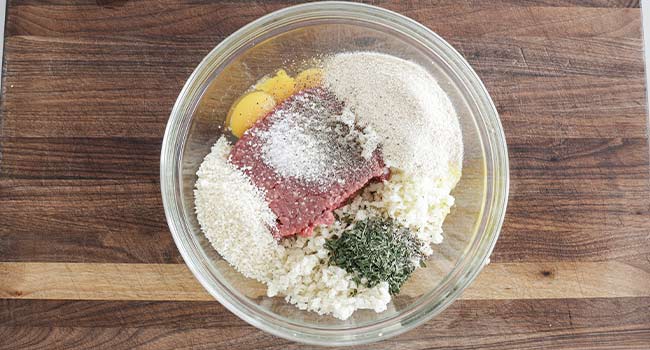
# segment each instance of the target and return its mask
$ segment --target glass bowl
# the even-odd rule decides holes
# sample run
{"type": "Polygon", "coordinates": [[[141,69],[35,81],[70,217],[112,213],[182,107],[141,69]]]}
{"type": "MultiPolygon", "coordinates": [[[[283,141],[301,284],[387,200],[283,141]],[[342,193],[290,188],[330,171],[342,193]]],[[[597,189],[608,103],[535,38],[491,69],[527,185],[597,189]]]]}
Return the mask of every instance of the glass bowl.
{"type": "Polygon", "coordinates": [[[167,220],[175,242],[188,267],[207,291],[232,312],[250,324],[282,338],[317,345],[349,345],[373,342],[399,334],[419,325],[438,314],[460,295],[486,264],[497,239],[505,213],[508,191],[508,160],[505,139],[496,109],[479,78],[461,55],[439,36],[417,22],[393,12],[368,5],[338,2],[319,2],[285,8],[265,16],[243,27],[216,46],[196,68],[179,95],[168,122],[161,151],[161,190],[167,220]],[[463,135],[464,155],[462,178],[453,192],[456,202],[444,224],[444,243],[433,247],[435,252],[425,268],[418,269],[383,313],[360,309],[346,321],[299,310],[279,297],[267,298],[263,285],[240,275],[223,260],[204,237],[195,215],[193,190],[197,169],[213,144],[224,131],[226,114],[232,102],[259,78],[281,67],[292,67],[311,58],[346,51],[370,51],[386,53],[418,63],[432,74],[449,96],[459,117],[463,135]]]}

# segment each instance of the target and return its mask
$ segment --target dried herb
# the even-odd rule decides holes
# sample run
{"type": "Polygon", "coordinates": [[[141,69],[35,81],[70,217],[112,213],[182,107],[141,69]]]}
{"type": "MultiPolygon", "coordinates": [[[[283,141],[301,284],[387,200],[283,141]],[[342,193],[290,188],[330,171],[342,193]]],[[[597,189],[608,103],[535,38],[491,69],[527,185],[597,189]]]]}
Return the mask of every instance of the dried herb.
{"type": "Polygon", "coordinates": [[[363,279],[368,287],[372,287],[383,281],[388,282],[390,294],[397,294],[403,284],[413,272],[422,258],[420,248],[422,244],[408,229],[389,219],[374,217],[356,223],[337,238],[329,239],[324,246],[329,250],[330,264],[338,266],[353,274],[356,282],[360,283],[363,279]]]}

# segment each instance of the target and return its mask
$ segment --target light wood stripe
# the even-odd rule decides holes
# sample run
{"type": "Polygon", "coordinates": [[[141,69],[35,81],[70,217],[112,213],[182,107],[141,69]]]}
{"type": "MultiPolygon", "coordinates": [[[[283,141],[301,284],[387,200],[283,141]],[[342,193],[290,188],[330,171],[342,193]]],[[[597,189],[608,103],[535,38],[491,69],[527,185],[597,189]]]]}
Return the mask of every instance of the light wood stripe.
{"type": "MultiPolygon", "coordinates": [[[[178,264],[97,264],[75,263],[28,263],[6,262],[0,264],[0,298],[11,299],[58,299],[81,300],[149,300],[190,301],[213,300],[194,278],[185,265],[178,264]]],[[[622,262],[602,262],[510,263],[494,263],[487,266],[475,282],[463,295],[462,299],[545,299],[568,298],[631,297],[650,297],[650,273],[622,262]]],[[[263,289],[257,288],[260,295],[263,289]]]]}

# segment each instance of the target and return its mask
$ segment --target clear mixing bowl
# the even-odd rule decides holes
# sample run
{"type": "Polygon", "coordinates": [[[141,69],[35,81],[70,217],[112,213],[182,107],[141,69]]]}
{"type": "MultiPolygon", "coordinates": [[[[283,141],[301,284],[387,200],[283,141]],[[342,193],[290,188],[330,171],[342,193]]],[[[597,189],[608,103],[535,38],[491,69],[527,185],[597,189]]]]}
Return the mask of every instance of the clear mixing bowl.
{"type": "Polygon", "coordinates": [[[318,345],[346,345],[366,343],[391,337],[416,327],[444,310],[472,281],[486,263],[499,234],[506,207],[508,190],[508,163],[506,143],[497,112],[483,84],[461,55],[436,34],[413,20],[387,10],[362,4],[335,2],[320,2],[291,7],[267,15],[238,30],[213,49],[197,67],[183,88],[172,111],[164,137],[161,155],[161,191],[167,220],[177,246],[189,268],[207,291],[232,312],[254,326],[283,338],[318,345]],[[224,131],[226,114],[233,101],[262,76],[282,67],[290,67],[320,56],[348,51],[370,51],[386,53],[416,62],[431,73],[450,97],[459,117],[463,135],[464,155],[462,178],[453,192],[456,202],[444,224],[444,243],[433,247],[435,252],[426,268],[418,269],[383,313],[360,309],[346,321],[299,310],[279,297],[267,298],[263,285],[243,277],[226,263],[211,246],[201,231],[194,210],[193,190],[197,169],[213,144],[224,131]]]}

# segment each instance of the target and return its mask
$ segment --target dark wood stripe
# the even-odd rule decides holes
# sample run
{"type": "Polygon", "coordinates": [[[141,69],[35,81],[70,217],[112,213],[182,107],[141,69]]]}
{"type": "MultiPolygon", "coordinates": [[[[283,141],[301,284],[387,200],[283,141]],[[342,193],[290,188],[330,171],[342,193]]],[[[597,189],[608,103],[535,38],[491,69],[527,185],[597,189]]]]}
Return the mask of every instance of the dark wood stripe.
{"type": "MultiPolygon", "coordinates": [[[[104,262],[172,263],[180,261],[164,217],[158,181],[158,139],[91,139],[80,141],[69,139],[37,139],[8,139],[4,148],[0,186],[0,200],[3,204],[3,223],[0,227],[0,256],[3,261],[104,262]],[[72,180],[84,176],[87,180],[72,180]]],[[[650,183],[644,179],[649,169],[646,139],[532,139],[515,137],[509,140],[511,167],[511,192],[506,222],[494,255],[495,262],[619,259],[631,263],[643,263],[650,251],[647,241],[647,228],[650,223],[650,183]]]]}
{"type": "MultiPolygon", "coordinates": [[[[225,36],[199,36],[180,41],[161,42],[142,40],[125,40],[118,36],[99,41],[91,38],[72,37],[11,36],[7,43],[12,51],[8,59],[13,69],[30,78],[42,78],[44,74],[61,79],[73,70],[80,73],[97,75],[104,78],[115,77],[117,72],[106,68],[120,69],[122,73],[138,73],[158,81],[190,71],[206,53],[225,36]],[[44,53],[51,56],[43,58],[44,53]]],[[[644,70],[644,64],[638,60],[644,55],[640,32],[637,36],[621,38],[597,37],[559,37],[555,38],[519,36],[475,38],[459,35],[450,36],[446,39],[467,58],[476,70],[496,80],[504,75],[560,77],[568,75],[583,75],[603,77],[624,77],[642,80],[636,75],[644,70]]],[[[26,91],[8,91],[22,95],[26,91]]],[[[152,85],[153,89],[162,87],[152,85]]]]}
{"type": "Polygon", "coordinates": [[[211,45],[197,51],[183,46],[166,47],[162,45],[153,46],[134,42],[115,44],[110,41],[82,40],[60,40],[8,37],[6,43],[5,96],[0,108],[4,121],[1,136],[33,137],[126,137],[161,138],[173,105],[185,81],[196,65],[209,50],[211,45]]]}
{"type": "MultiPolygon", "coordinates": [[[[482,5],[509,7],[513,6],[524,7],[530,6],[537,7],[581,7],[604,8],[640,8],[640,0],[494,0],[487,4],[479,3],[482,5]]],[[[126,0],[14,0],[9,0],[10,6],[25,5],[63,5],[68,6],[91,5],[95,5],[111,9],[119,8],[125,4],[126,0]]],[[[478,3],[474,0],[435,0],[434,4],[438,6],[461,5],[475,5],[478,3]]],[[[164,1],[164,0],[159,3],[171,3],[179,5],[193,5],[210,4],[214,2],[210,0],[194,0],[164,1]]],[[[289,5],[302,3],[307,1],[293,0],[268,0],[264,2],[289,5]]],[[[384,6],[392,4],[390,0],[367,0],[363,1],[357,1],[379,6],[384,6]]],[[[426,2],[404,2],[399,6],[414,8],[419,5],[432,6],[426,2]]],[[[229,3],[237,3],[250,5],[255,1],[245,0],[233,0],[229,3]]]]}
{"type": "MultiPolygon", "coordinates": [[[[227,35],[246,24],[272,11],[288,6],[293,2],[276,1],[270,2],[254,1],[242,6],[242,2],[208,2],[186,5],[175,2],[162,2],[156,6],[139,6],[136,2],[116,1],[106,6],[99,6],[93,2],[74,5],[49,5],[31,1],[23,3],[17,2],[8,8],[7,35],[92,35],[98,37],[118,36],[141,37],[188,37],[207,34],[215,36],[227,35]]],[[[534,7],[536,11],[528,11],[530,3],[520,3],[527,6],[511,6],[512,1],[494,6],[484,6],[481,2],[465,1],[459,3],[445,0],[442,4],[437,1],[415,2],[389,2],[383,1],[376,4],[401,13],[423,23],[444,36],[455,35],[474,37],[481,36],[526,35],[538,36],[542,33],[547,36],[561,37],[572,36],[611,36],[622,37],[639,33],[640,22],[639,9],[607,9],[576,7],[548,7],[543,2],[534,7]],[[583,21],[574,21],[580,17],[583,21]],[[499,17],[500,21],[492,20],[499,17]]],[[[627,1],[618,4],[627,5],[627,1]]]]}
{"type": "MultiPolygon", "coordinates": [[[[514,181],[526,181],[538,179],[564,181],[577,179],[584,180],[633,180],[635,188],[612,187],[616,183],[612,181],[605,184],[612,191],[619,189],[624,193],[643,189],[650,185],[644,178],[648,173],[650,166],[648,150],[648,140],[644,138],[629,139],[613,138],[568,139],[532,138],[522,137],[516,134],[507,139],[510,162],[510,175],[514,181]]],[[[580,182],[566,185],[580,186],[580,182]]],[[[592,190],[601,189],[597,187],[592,190]]]]}
{"type": "Polygon", "coordinates": [[[634,81],[641,80],[639,74],[644,72],[643,61],[638,59],[642,56],[643,45],[640,37],[617,38],[597,37],[589,38],[561,37],[557,38],[517,36],[475,39],[470,37],[452,36],[447,40],[460,51],[484,80],[498,82],[509,76],[540,77],[591,76],[600,77],[627,77],[634,81]]]}
{"type": "MultiPolygon", "coordinates": [[[[265,334],[244,323],[215,302],[169,302],[31,301],[3,300],[0,309],[0,334],[6,345],[1,349],[65,348],[70,349],[95,348],[130,349],[140,347],[151,349],[205,348],[272,349],[300,349],[304,347],[265,334]]],[[[613,299],[515,300],[493,301],[458,301],[442,314],[415,330],[391,340],[360,348],[367,349],[392,349],[396,347],[412,349],[528,349],[556,348],[569,349],[646,349],[650,336],[650,298],[621,298],[613,299]]]]}
{"type": "Polygon", "coordinates": [[[571,137],[645,137],[646,126],[641,124],[639,116],[645,108],[644,88],[646,84],[641,80],[611,79],[582,77],[542,78],[523,79],[503,77],[503,81],[485,81],[498,110],[507,136],[564,138],[571,137]]]}
{"type": "MultiPolygon", "coordinates": [[[[138,349],[172,350],[183,349],[258,349],[281,350],[314,349],[316,348],[295,343],[249,328],[243,329],[221,328],[204,329],[128,328],[107,327],[103,328],[58,328],[52,327],[34,328],[6,327],[0,326],[0,336],[6,344],[0,343],[0,349],[5,350],[29,349],[68,350],[97,349],[125,350],[138,349]]],[[[433,333],[433,336],[418,333],[417,338],[397,337],[387,341],[365,346],[355,346],[355,349],[371,349],[375,350],[394,349],[433,350],[431,349],[460,350],[486,349],[491,350],[552,349],[605,349],[646,350],[650,335],[650,329],[646,328],[637,329],[608,327],[609,328],[564,331],[514,335],[470,336],[463,334],[448,336],[440,332],[433,333]]],[[[419,327],[420,332],[431,331],[419,327]]],[[[328,349],[346,349],[350,348],[333,348],[328,349]]]]}
{"type": "MultiPolygon", "coordinates": [[[[184,43],[179,45],[141,44],[137,42],[84,40],[64,40],[14,36],[7,39],[5,86],[6,92],[0,111],[4,118],[2,133],[3,137],[162,137],[172,106],[185,80],[193,68],[215,43],[209,40],[194,44],[184,43]]],[[[458,41],[460,48],[473,64],[484,81],[500,113],[507,135],[565,138],[574,137],[646,137],[645,119],[637,117],[645,113],[645,103],[641,39],[615,41],[597,38],[585,40],[558,40],[522,39],[509,44],[497,41],[467,40],[458,41]],[[582,47],[581,54],[571,54],[574,47],[582,47]]]]}
{"type": "Polygon", "coordinates": [[[523,2],[529,5],[534,5],[563,6],[580,6],[591,7],[616,8],[620,7],[637,8],[641,7],[640,0],[569,0],[565,1],[543,0],[539,1],[535,0],[529,1],[517,1],[515,0],[514,3],[519,3],[523,2]]]}
{"type": "MultiPolygon", "coordinates": [[[[140,180],[157,181],[159,176],[160,138],[5,138],[0,140],[2,159],[0,163],[0,177],[8,179],[31,179],[52,180],[75,179],[140,180]]],[[[639,179],[647,174],[650,163],[648,159],[648,144],[646,138],[587,138],[579,139],[527,138],[514,135],[507,139],[510,162],[510,173],[514,181],[523,183],[540,179],[560,182],[577,178],[584,180],[598,180],[619,179],[636,180],[627,183],[635,188],[623,187],[627,191],[641,190],[649,184],[639,179]]],[[[611,183],[605,183],[610,187],[602,189],[616,190],[611,183]]]]}
{"type": "Polygon", "coordinates": [[[0,299],[0,324],[5,326],[18,327],[75,327],[168,327],[193,328],[246,327],[246,323],[227,310],[217,301],[157,302],[135,301],[77,301],[0,299]]]}
{"type": "Polygon", "coordinates": [[[51,261],[176,263],[181,261],[167,227],[162,207],[161,196],[157,178],[148,181],[134,180],[6,180],[0,180],[0,196],[3,223],[0,227],[0,259],[7,261],[51,261]]]}
{"type": "Polygon", "coordinates": [[[161,139],[157,138],[50,138],[5,138],[0,144],[2,151],[2,162],[0,162],[0,176],[4,178],[21,179],[108,179],[117,180],[124,179],[157,181],[159,177],[159,166],[161,139]]]}

